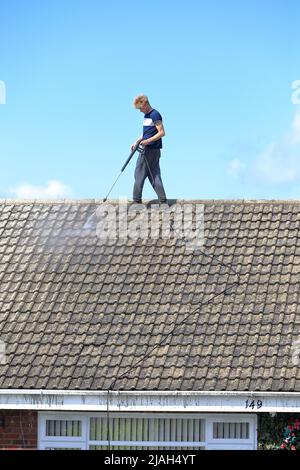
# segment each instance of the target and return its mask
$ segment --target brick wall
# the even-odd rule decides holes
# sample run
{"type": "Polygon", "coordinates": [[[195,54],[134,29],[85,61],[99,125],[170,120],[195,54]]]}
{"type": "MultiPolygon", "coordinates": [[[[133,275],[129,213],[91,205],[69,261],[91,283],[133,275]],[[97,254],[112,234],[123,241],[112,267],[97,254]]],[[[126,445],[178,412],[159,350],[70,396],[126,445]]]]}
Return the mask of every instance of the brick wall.
{"type": "Polygon", "coordinates": [[[33,411],[4,410],[0,410],[0,449],[37,449],[37,412],[33,411]],[[3,419],[4,417],[4,426],[2,426],[3,419]]]}

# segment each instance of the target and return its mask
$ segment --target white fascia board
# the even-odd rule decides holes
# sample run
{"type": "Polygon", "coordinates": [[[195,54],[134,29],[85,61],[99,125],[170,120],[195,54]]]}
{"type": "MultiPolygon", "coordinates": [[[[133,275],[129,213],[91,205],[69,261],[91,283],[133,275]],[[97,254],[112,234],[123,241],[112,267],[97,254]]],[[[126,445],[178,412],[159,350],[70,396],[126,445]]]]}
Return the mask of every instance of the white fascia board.
{"type": "MultiPolygon", "coordinates": [[[[186,412],[241,412],[245,413],[272,412],[300,412],[300,392],[219,392],[208,391],[190,392],[167,391],[161,392],[155,391],[109,391],[109,407],[110,411],[186,412]]],[[[107,401],[108,395],[107,391],[47,390],[25,390],[1,389],[0,394],[0,409],[18,409],[60,411],[107,411],[107,401]]]]}

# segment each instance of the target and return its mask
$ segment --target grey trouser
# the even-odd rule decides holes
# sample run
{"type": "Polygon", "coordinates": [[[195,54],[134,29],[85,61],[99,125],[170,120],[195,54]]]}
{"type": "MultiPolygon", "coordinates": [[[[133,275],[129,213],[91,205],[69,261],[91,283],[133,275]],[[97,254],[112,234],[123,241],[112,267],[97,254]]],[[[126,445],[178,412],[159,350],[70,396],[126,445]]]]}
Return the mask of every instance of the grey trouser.
{"type": "Polygon", "coordinates": [[[156,193],[158,197],[159,201],[166,202],[166,196],[161,177],[159,162],[160,156],[160,149],[153,149],[145,147],[144,151],[140,154],[137,160],[135,171],[135,182],[133,190],[133,201],[141,201],[142,195],[143,186],[147,176],[156,193]]]}

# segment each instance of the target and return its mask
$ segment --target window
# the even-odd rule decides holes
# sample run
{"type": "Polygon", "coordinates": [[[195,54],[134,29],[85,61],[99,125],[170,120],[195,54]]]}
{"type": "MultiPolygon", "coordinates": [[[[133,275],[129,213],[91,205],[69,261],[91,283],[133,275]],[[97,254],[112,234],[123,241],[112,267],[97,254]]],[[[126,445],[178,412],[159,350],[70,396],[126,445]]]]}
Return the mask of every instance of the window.
{"type": "Polygon", "coordinates": [[[70,412],[53,413],[49,412],[45,413],[39,412],[39,449],[82,449],[89,450],[107,449],[110,443],[110,449],[177,449],[181,450],[204,449],[230,449],[237,448],[256,449],[256,415],[240,415],[185,413],[110,413],[109,428],[106,413],[80,413],[74,414],[70,412]]]}
{"type": "Polygon", "coordinates": [[[46,419],[46,436],[61,437],[80,437],[82,434],[82,424],[81,420],[52,420],[46,419]]]}
{"type": "MultiPolygon", "coordinates": [[[[155,416],[151,415],[141,415],[137,417],[130,415],[121,415],[110,418],[109,426],[110,440],[113,447],[127,446],[136,448],[138,446],[145,448],[183,448],[199,448],[204,440],[204,420],[196,418],[190,416],[182,417],[174,415],[169,417],[160,415],[155,416]]],[[[107,441],[108,437],[107,428],[107,421],[106,417],[91,417],[89,438],[90,442],[90,448],[100,448],[107,447],[107,441]],[[97,442],[95,445],[93,441],[97,442]]]]}
{"type": "Polygon", "coordinates": [[[206,448],[209,449],[256,449],[257,443],[256,428],[257,420],[256,415],[240,415],[217,415],[209,417],[207,421],[206,448]]]}
{"type": "Polygon", "coordinates": [[[213,439],[249,439],[249,422],[213,422],[213,439]]]}
{"type": "Polygon", "coordinates": [[[75,449],[86,449],[86,417],[82,414],[75,415],[66,412],[61,414],[51,413],[39,413],[38,429],[39,433],[39,448],[47,450],[53,450],[58,449],[62,450],[75,449]]]}

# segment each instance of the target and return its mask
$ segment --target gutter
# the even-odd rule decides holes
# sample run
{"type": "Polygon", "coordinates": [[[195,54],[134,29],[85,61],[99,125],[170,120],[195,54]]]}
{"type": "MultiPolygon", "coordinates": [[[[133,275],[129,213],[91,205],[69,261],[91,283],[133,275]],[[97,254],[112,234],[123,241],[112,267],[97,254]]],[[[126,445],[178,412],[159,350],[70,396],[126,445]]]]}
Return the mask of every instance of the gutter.
{"type": "MultiPolygon", "coordinates": [[[[241,412],[245,413],[276,412],[300,412],[300,392],[294,392],[224,391],[196,391],[190,392],[172,391],[109,391],[109,412],[117,411],[142,412],[241,412]]],[[[1,389],[0,394],[0,409],[11,409],[57,411],[96,411],[103,412],[107,410],[108,392],[104,390],[100,391],[80,390],[8,389],[1,389]]]]}

